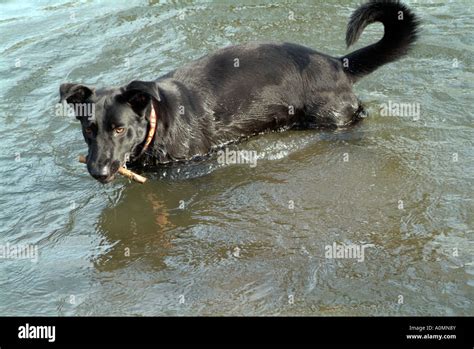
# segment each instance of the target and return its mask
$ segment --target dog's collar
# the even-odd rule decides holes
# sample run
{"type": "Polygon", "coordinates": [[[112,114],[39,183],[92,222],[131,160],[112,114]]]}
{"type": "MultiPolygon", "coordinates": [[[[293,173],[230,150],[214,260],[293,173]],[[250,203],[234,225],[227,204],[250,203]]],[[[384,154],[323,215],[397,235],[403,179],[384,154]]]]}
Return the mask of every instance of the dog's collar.
{"type": "Polygon", "coordinates": [[[144,145],[141,152],[145,152],[151,143],[154,137],[156,129],[157,119],[157,114],[154,107],[152,101],[151,106],[151,108],[149,125],[149,129],[147,137],[144,145]]]}

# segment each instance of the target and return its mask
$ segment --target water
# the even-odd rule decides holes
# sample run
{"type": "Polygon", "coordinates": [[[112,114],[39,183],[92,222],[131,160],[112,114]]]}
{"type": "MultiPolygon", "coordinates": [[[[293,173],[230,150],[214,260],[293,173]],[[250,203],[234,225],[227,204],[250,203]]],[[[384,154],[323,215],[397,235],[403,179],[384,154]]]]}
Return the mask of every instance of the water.
{"type": "MultiPolygon", "coordinates": [[[[345,26],[357,0],[260,5],[198,2],[189,5],[161,4],[157,1],[91,1],[87,2],[9,1],[0,3],[0,77],[1,153],[0,246],[37,246],[38,262],[19,258],[0,259],[0,315],[221,315],[472,315],[474,294],[472,105],[474,41],[474,6],[471,1],[410,1],[424,22],[421,40],[408,58],[382,68],[359,83],[355,90],[372,114],[356,127],[341,131],[288,131],[258,136],[233,148],[259,152],[257,166],[241,165],[218,166],[214,158],[200,163],[161,169],[143,186],[121,178],[106,187],[93,180],[76,157],[86,151],[77,120],[54,115],[60,82],[79,82],[102,86],[124,84],[134,79],[153,79],[199,56],[231,44],[265,40],[297,42],[332,55],[343,55],[345,26]],[[326,246],[336,244],[354,245],[373,244],[365,250],[365,260],[326,258],[326,246]],[[420,105],[420,116],[382,116],[381,105],[387,102],[420,105]]],[[[376,41],[381,35],[381,26],[375,25],[366,31],[357,47],[376,41]]]]}

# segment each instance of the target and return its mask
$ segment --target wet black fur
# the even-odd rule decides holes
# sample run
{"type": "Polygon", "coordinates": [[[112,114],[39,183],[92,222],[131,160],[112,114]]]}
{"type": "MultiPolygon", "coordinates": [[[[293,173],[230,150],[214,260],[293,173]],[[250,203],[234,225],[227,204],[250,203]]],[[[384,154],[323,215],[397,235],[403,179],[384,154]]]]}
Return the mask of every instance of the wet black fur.
{"type": "Polygon", "coordinates": [[[75,84],[62,84],[60,90],[61,99],[71,103],[95,103],[95,115],[93,119],[78,115],[83,127],[83,133],[89,148],[87,165],[91,175],[103,182],[109,182],[119,167],[127,160],[129,165],[153,165],[179,160],[185,160],[208,153],[215,147],[264,131],[287,127],[347,126],[359,119],[363,109],[352,90],[353,84],[382,65],[396,60],[405,55],[416,39],[419,22],[416,16],[405,6],[397,1],[378,1],[369,1],[357,9],[352,15],[347,29],[346,42],[348,46],[356,42],[365,27],[372,22],[382,22],[385,28],[384,36],[379,42],[338,58],[329,56],[300,45],[288,43],[252,43],[228,47],[194,61],[153,81],[134,81],[123,87],[96,89],[88,86],[75,84]],[[152,144],[145,153],[143,147],[149,125],[149,121],[152,102],[158,114],[158,126],[152,144]],[[114,133],[113,127],[125,127],[125,132],[119,136],[114,133]],[[87,126],[93,129],[89,135],[84,131],[87,126]]]}

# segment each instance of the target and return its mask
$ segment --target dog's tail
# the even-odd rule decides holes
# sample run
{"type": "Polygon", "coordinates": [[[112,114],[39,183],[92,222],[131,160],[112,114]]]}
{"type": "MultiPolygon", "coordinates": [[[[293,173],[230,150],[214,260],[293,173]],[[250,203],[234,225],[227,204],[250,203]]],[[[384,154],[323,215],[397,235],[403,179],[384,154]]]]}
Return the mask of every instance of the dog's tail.
{"type": "Polygon", "coordinates": [[[343,66],[346,72],[353,82],[372,72],[381,66],[390,62],[397,60],[406,55],[412,45],[417,39],[419,26],[420,22],[418,18],[408,7],[396,0],[371,0],[371,1],[359,7],[352,15],[348,24],[346,35],[346,43],[348,48],[358,40],[364,29],[368,25],[375,22],[381,22],[384,26],[384,35],[382,39],[376,43],[360,49],[340,58],[343,66]]]}

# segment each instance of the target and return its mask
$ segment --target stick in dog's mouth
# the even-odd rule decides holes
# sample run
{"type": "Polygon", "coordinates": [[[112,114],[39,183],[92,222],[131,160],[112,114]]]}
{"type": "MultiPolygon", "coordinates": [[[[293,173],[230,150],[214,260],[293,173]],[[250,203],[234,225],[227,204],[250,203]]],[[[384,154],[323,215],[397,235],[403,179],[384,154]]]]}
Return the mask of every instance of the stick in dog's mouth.
{"type": "MultiPolygon", "coordinates": [[[[123,167],[120,167],[117,172],[124,176],[137,182],[142,183],[142,184],[146,182],[147,178],[146,178],[127,169],[123,167]]],[[[87,163],[86,157],[82,155],[80,155],[79,158],[79,162],[83,163],[87,163]]]]}

